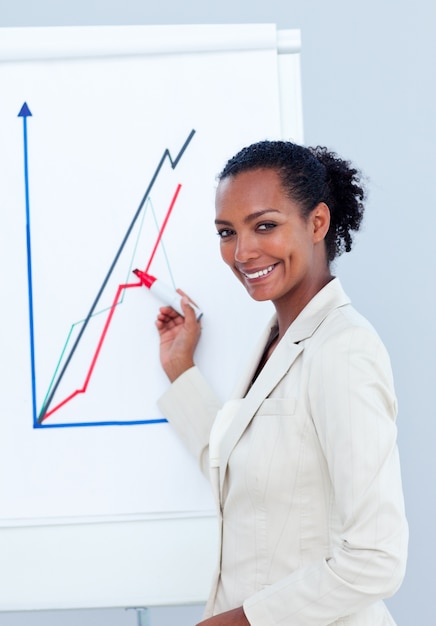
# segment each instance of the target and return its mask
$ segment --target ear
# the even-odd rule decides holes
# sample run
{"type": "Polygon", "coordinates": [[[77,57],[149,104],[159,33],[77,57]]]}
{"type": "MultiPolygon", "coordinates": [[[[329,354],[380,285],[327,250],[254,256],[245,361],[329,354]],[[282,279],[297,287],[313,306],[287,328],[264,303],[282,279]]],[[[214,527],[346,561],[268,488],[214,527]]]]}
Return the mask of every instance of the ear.
{"type": "Polygon", "coordinates": [[[313,230],[313,243],[317,243],[323,241],[329,229],[330,223],[330,211],[327,203],[321,202],[312,210],[311,215],[311,219],[313,230]]]}

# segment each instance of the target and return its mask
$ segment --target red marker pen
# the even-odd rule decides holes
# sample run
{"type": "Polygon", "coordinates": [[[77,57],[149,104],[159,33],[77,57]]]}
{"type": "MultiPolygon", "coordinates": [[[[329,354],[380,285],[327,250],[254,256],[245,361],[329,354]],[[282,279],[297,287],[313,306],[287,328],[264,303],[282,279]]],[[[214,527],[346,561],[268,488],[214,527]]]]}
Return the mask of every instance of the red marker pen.
{"type": "MultiPolygon", "coordinates": [[[[172,288],[157,279],[153,276],[138,269],[132,271],[140,280],[144,286],[148,288],[153,295],[154,295],[164,303],[170,306],[181,315],[184,316],[180,301],[182,296],[172,288]]],[[[189,304],[195,311],[197,320],[199,320],[203,314],[193,303],[189,302],[189,304]]]]}

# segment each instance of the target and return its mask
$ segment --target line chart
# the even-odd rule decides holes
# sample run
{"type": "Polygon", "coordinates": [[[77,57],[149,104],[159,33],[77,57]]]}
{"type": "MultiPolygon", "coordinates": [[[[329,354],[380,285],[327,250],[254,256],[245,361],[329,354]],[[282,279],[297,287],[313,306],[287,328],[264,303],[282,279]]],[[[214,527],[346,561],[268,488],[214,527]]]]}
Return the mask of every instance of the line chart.
{"type": "MultiPolygon", "coordinates": [[[[49,417],[78,395],[86,392],[99,356],[116,308],[120,302],[123,292],[127,289],[141,287],[143,282],[139,281],[140,282],[120,284],[117,289],[113,302],[109,308],[109,312],[86,375],[83,385],[77,389],[52,408],[50,406],[58,385],[67,366],[69,361],[68,359],[55,383],[50,388],[38,417],[38,424],[40,424],[49,417]]],[[[164,230],[174,206],[181,188],[180,183],[176,189],[158,236],[155,243],[152,254],[147,264],[145,271],[148,271],[154,256],[157,247],[161,240],[164,230]]],[[[70,353],[70,359],[74,352],[75,345],[70,353]]]]}
{"type": "Polygon", "coordinates": [[[30,354],[32,400],[33,428],[53,428],[66,427],[146,424],[167,421],[162,418],[151,419],[95,420],[89,419],[70,422],[52,423],[50,418],[64,409],[80,396],[86,394],[116,312],[126,293],[143,286],[136,278],[130,280],[133,258],[131,259],[127,279],[117,285],[110,306],[100,308],[103,291],[107,291],[108,285],[128,241],[132,239],[135,225],[139,227],[134,249],[137,247],[147,209],[151,210],[157,234],[144,270],[148,272],[158,249],[162,251],[171,273],[163,241],[163,236],[183,185],[178,184],[174,192],[161,224],[158,222],[150,196],[152,190],[164,165],[168,162],[172,170],[176,168],[195,134],[195,130],[191,130],[174,159],[167,147],[163,153],[141,200],[115,253],[103,280],[85,317],[72,325],[41,406],[38,406],[37,391],[38,372],[36,355],[37,351],[35,332],[33,265],[30,216],[30,196],[28,151],[29,145],[27,122],[32,115],[26,101],[18,114],[23,124],[23,149],[26,225],[27,268],[30,354]],[[68,393],[65,389],[65,379],[70,368],[73,358],[80,349],[85,333],[89,329],[96,318],[105,315],[103,326],[98,332],[92,331],[94,347],[88,357],[88,365],[82,375],[82,383],[74,385],[68,393]],[[76,334],[74,341],[71,337],[76,334]]]}

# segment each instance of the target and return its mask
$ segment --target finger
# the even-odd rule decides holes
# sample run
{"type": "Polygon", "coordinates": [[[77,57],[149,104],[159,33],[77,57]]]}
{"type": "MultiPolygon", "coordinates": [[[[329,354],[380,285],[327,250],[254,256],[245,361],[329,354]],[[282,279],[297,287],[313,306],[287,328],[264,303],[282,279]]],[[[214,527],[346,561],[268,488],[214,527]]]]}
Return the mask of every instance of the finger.
{"type": "Polygon", "coordinates": [[[202,316],[198,314],[198,309],[194,308],[195,305],[192,304],[190,300],[183,296],[180,301],[180,302],[185,320],[185,327],[188,332],[198,332],[198,329],[202,329],[201,328],[200,320],[202,316]]]}
{"type": "Polygon", "coordinates": [[[187,298],[188,302],[190,302],[196,306],[197,308],[198,306],[198,304],[189,297],[183,290],[179,289],[175,290],[182,296],[187,298]]]}
{"type": "Polygon", "coordinates": [[[188,323],[192,323],[195,318],[195,314],[194,310],[192,306],[190,306],[190,302],[187,296],[182,296],[180,303],[185,319],[188,323]]]}
{"type": "Polygon", "coordinates": [[[159,315],[161,315],[170,318],[174,318],[181,315],[175,310],[175,309],[168,305],[167,306],[163,306],[159,308],[159,315]]]}

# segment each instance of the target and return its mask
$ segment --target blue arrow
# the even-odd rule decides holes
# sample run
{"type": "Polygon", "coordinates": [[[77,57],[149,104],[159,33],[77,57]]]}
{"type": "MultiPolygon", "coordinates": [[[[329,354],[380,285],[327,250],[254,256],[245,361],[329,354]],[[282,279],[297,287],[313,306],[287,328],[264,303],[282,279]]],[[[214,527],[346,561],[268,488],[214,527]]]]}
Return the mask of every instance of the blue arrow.
{"type": "Polygon", "coordinates": [[[28,293],[29,315],[30,345],[31,369],[32,403],[33,407],[33,420],[34,428],[37,424],[36,387],[35,364],[34,322],[33,307],[32,273],[31,250],[30,217],[29,183],[28,166],[28,151],[27,128],[27,117],[33,116],[26,102],[24,102],[17,117],[22,117],[23,121],[24,157],[24,177],[25,193],[26,215],[26,230],[27,252],[28,293]]]}

